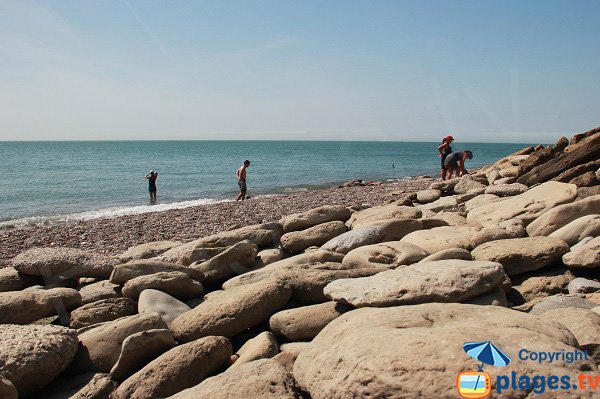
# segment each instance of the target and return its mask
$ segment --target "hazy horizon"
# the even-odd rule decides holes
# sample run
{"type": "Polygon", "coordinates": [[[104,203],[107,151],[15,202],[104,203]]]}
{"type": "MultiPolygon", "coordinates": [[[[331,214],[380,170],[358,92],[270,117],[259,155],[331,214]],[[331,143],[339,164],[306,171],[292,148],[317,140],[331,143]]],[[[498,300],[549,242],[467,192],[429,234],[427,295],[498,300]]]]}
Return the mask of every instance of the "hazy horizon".
{"type": "Polygon", "coordinates": [[[68,0],[29,1],[5,0],[0,3],[0,141],[195,140],[275,140],[436,142],[450,133],[460,142],[554,143],[560,136],[569,136],[600,126],[600,79],[596,78],[600,57],[600,45],[595,27],[600,16],[600,2],[589,0],[571,2],[562,0],[485,2],[428,0],[420,1],[244,1],[237,0],[152,2],[137,0],[78,1],[68,0]]]}

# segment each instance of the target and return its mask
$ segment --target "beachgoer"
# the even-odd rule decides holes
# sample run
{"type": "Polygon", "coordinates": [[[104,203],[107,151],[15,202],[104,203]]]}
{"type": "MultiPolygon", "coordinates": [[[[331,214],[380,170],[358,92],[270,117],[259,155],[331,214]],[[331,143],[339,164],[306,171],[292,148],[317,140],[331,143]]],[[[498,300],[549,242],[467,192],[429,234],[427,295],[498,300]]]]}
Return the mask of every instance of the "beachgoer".
{"type": "Polygon", "coordinates": [[[453,152],[446,157],[445,161],[445,165],[447,169],[448,174],[447,178],[450,179],[452,178],[454,172],[456,172],[457,177],[462,176],[467,173],[464,167],[464,161],[473,159],[473,155],[471,151],[466,150],[464,151],[453,152]]]}
{"type": "Polygon", "coordinates": [[[441,177],[442,181],[446,180],[446,173],[447,169],[445,164],[445,160],[448,155],[453,152],[450,146],[451,142],[455,140],[453,138],[450,134],[442,140],[442,145],[438,146],[438,150],[440,154],[439,156],[441,159],[441,177]]]}
{"type": "Polygon", "coordinates": [[[239,187],[240,189],[240,193],[236,199],[236,201],[240,200],[244,201],[246,198],[247,188],[246,181],[247,169],[250,165],[250,161],[249,160],[245,160],[242,166],[237,170],[236,175],[238,182],[239,187]]]}
{"type": "Polygon", "coordinates": [[[158,176],[158,172],[156,172],[152,170],[150,170],[150,171],[145,177],[149,182],[149,186],[150,202],[155,204],[156,200],[156,195],[157,189],[156,184],[156,180],[158,176]]]}

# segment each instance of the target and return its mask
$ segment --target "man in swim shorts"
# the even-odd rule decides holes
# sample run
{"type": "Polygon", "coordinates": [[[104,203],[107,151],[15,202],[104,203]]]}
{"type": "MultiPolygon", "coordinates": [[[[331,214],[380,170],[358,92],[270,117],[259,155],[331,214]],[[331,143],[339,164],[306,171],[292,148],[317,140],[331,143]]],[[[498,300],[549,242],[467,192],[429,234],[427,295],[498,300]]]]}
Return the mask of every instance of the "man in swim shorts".
{"type": "Polygon", "coordinates": [[[453,152],[452,147],[449,145],[454,141],[453,136],[449,135],[442,140],[442,145],[438,146],[438,150],[440,154],[441,162],[441,177],[442,181],[446,180],[446,174],[447,170],[445,164],[445,160],[448,155],[453,152]]]}
{"type": "Polygon", "coordinates": [[[249,160],[245,160],[242,166],[237,170],[236,175],[236,176],[238,180],[238,185],[240,189],[240,193],[236,199],[236,201],[240,200],[244,201],[246,198],[247,188],[246,181],[247,169],[250,165],[250,161],[249,160]]]}
{"type": "Polygon", "coordinates": [[[456,177],[462,176],[467,173],[464,167],[464,162],[473,158],[472,152],[468,150],[463,151],[453,152],[446,157],[445,161],[445,165],[448,173],[447,178],[451,179],[455,171],[456,173],[456,177]]]}

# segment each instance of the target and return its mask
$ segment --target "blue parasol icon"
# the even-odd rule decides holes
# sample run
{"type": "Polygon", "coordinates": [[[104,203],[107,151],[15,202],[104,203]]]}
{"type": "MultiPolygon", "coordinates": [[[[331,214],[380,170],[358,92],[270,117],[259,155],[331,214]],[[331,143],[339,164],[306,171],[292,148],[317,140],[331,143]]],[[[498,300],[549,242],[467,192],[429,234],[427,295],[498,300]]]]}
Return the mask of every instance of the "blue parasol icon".
{"type": "Polygon", "coordinates": [[[489,341],[485,341],[483,342],[470,342],[464,343],[463,348],[466,353],[473,358],[482,362],[482,364],[479,366],[480,372],[483,368],[483,363],[496,366],[505,366],[510,363],[511,359],[499,349],[489,341]]]}
{"type": "MultiPolygon", "coordinates": [[[[480,366],[478,366],[478,371],[483,371],[483,363],[496,366],[505,366],[510,363],[511,359],[499,349],[489,341],[485,341],[483,342],[470,342],[464,343],[463,348],[466,353],[473,358],[482,362],[480,366]]],[[[477,387],[480,375],[478,375],[475,387],[477,387]]]]}

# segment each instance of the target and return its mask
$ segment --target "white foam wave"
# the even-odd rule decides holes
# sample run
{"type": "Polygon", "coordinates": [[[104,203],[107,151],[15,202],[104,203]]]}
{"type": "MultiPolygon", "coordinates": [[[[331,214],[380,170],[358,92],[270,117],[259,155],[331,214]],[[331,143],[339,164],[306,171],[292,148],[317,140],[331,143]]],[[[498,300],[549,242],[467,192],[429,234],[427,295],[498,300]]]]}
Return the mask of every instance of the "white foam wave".
{"type": "Polygon", "coordinates": [[[225,202],[230,202],[231,200],[199,199],[170,203],[121,207],[114,207],[83,212],[70,214],[66,214],[47,216],[36,216],[0,222],[0,229],[4,229],[30,227],[38,225],[47,225],[72,221],[78,221],[105,218],[111,218],[155,212],[159,212],[176,209],[181,209],[200,205],[204,205],[225,202]]]}

